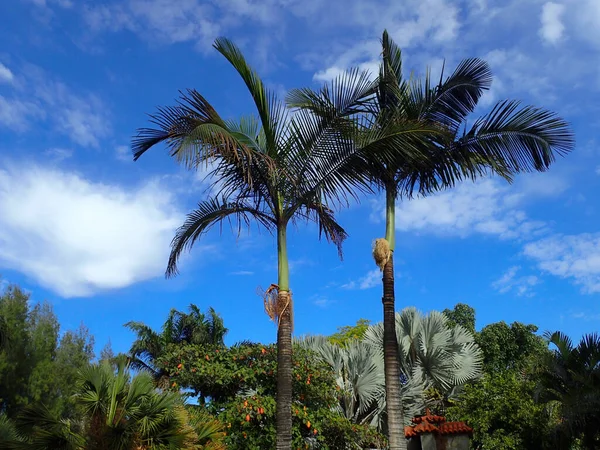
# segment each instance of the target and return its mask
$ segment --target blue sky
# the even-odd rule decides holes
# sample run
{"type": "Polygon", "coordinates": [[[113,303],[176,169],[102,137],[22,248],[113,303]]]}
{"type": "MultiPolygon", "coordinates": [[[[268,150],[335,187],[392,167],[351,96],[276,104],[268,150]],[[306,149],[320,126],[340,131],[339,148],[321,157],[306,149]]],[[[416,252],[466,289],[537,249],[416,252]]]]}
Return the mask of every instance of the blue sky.
{"type": "MultiPolygon", "coordinates": [[[[260,1],[140,0],[107,1],[61,0],[17,0],[0,2],[0,272],[5,280],[23,285],[35,299],[51,301],[64,329],[76,327],[83,321],[95,336],[99,349],[110,339],[116,352],[127,350],[133,336],[121,326],[131,319],[159,327],[170,308],[185,309],[189,303],[216,307],[230,329],[228,344],[243,339],[272,342],[276,333],[256,292],[277,280],[273,237],[254,228],[237,238],[226,229],[209,234],[181,264],[181,276],[166,281],[163,276],[171,237],[187,211],[202,197],[206,185],[199,174],[184,172],[158,147],[133,164],[129,149],[130,138],[156,106],[172,104],[181,89],[194,87],[206,96],[226,118],[252,112],[252,105],[235,73],[210,45],[221,34],[237,42],[271,88],[282,95],[292,87],[317,86],[349,67],[376,68],[381,33],[385,27],[403,50],[405,66],[421,75],[429,64],[438,73],[444,58],[451,69],[463,58],[475,56],[488,60],[496,76],[492,90],[482,99],[481,113],[499,99],[512,98],[554,110],[571,122],[577,137],[577,151],[556,163],[548,173],[521,176],[511,185],[494,178],[466,184],[432,197],[398,205],[396,266],[398,308],[414,304],[422,310],[443,309],[464,301],[477,309],[478,327],[499,320],[535,323],[543,330],[562,330],[577,338],[583,333],[597,330],[600,322],[600,212],[597,194],[600,183],[600,152],[597,146],[600,80],[600,4],[595,0],[519,1],[383,0],[379,1],[271,0],[260,1]]],[[[330,333],[361,318],[378,321],[381,315],[379,275],[370,255],[372,241],[384,233],[381,198],[374,195],[338,215],[349,234],[342,263],[333,246],[318,241],[315,226],[302,226],[292,232],[290,253],[297,333],[330,333]]]]}

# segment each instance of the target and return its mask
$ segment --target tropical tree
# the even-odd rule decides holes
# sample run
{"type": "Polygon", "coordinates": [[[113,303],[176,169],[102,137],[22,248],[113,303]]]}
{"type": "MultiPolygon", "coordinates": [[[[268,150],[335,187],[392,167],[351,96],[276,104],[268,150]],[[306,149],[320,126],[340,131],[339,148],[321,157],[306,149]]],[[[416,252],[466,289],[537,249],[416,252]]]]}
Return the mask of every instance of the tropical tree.
{"type": "Polygon", "coordinates": [[[344,346],[340,346],[333,343],[325,336],[308,336],[298,339],[298,344],[314,352],[332,368],[338,388],[337,392],[338,402],[338,410],[349,420],[358,424],[370,424],[377,410],[377,405],[385,395],[383,368],[383,360],[377,350],[366,342],[356,339],[346,342],[344,346]]]}
{"type": "MultiPolygon", "coordinates": [[[[502,101],[496,104],[488,114],[475,120],[470,128],[466,128],[466,119],[474,110],[482,95],[491,86],[492,76],[488,64],[477,58],[463,60],[451,75],[444,79],[443,70],[439,83],[432,82],[429,70],[423,81],[415,78],[405,79],[402,72],[401,51],[384,30],[382,41],[382,60],[379,73],[374,89],[358,100],[352,112],[353,118],[360,110],[366,119],[352,122],[369,131],[389,126],[390,122],[419,123],[438,128],[438,133],[430,133],[418,151],[427,158],[394,159],[391,165],[372,154],[370,175],[375,184],[386,194],[386,237],[375,242],[374,257],[383,274],[383,295],[385,367],[390,449],[406,448],[402,425],[403,421],[400,392],[400,369],[397,354],[394,322],[395,302],[393,257],[395,249],[395,224],[396,204],[397,198],[411,198],[415,193],[424,194],[451,187],[459,180],[475,178],[492,172],[500,175],[510,181],[515,173],[546,170],[557,156],[572,151],[574,140],[567,123],[549,111],[531,106],[520,107],[517,101],[502,101]]],[[[317,92],[306,89],[292,91],[288,96],[288,105],[309,110],[317,115],[326,114],[332,109],[331,100],[334,89],[324,88],[317,92]]],[[[334,80],[333,85],[340,85],[340,80],[334,80]]]]}
{"type": "Polygon", "coordinates": [[[12,427],[10,423],[0,424],[9,439],[2,448],[16,449],[115,450],[151,450],[179,448],[220,450],[224,448],[219,442],[223,435],[222,425],[200,412],[189,411],[184,405],[183,398],[178,393],[157,391],[150,374],[143,371],[132,378],[125,359],[121,358],[115,371],[109,363],[92,365],[81,371],[76,399],[82,413],[78,420],[61,419],[52,414],[46,407],[40,404],[29,405],[17,416],[12,427]]]}
{"type": "MultiPolygon", "coordinates": [[[[461,387],[481,376],[483,356],[471,333],[459,325],[450,326],[446,317],[435,310],[424,316],[412,307],[395,314],[397,345],[400,358],[404,415],[409,418],[423,412],[425,406],[443,406],[438,399],[427,398],[426,394],[433,390],[442,401],[454,397],[461,387]]],[[[348,341],[344,347],[333,344],[324,336],[309,336],[299,340],[300,344],[314,351],[333,368],[338,386],[339,409],[348,419],[360,424],[369,424],[383,431],[387,430],[383,340],[383,323],[368,327],[362,340],[348,341]]]]}
{"type": "Polygon", "coordinates": [[[556,448],[568,448],[576,439],[580,439],[584,449],[597,449],[600,445],[600,335],[596,333],[584,335],[576,347],[570,338],[561,332],[553,332],[545,335],[554,349],[542,371],[539,399],[557,409],[559,418],[556,433],[556,448]]]}
{"type": "Polygon", "coordinates": [[[355,133],[355,127],[337,117],[352,115],[356,102],[373,88],[366,74],[355,71],[347,78],[352,88],[340,84],[337,96],[333,99],[334,109],[317,116],[305,110],[289,116],[286,106],[264,84],[256,72],[250,67],[239,49],[227,39],[218,38],[213,45],[233,66],[244,82],[256,106],[256,115],[234,120],[224,120],[205,98],[193,89],[182,95],[178,106],[161,108],[151,118],[157,129],[141,129],[133,142],[134,160],[156,144],[165,143],[172,156],[189,168],[207,167],[213,184],[209,199],[199,203],[175,235],[167,268],[167,277],[177,274],[180,254],[191,247],[215,225],[233,219],[240,227],[253,221],[275,234],[277,242],[278,281],[266,291],[265,308],[277,325],[278,362],[277,417],[277,449],[289,449],[291,444],[292,311],[293,306],[290,288],[287,241],[288,224],[300,221],[315,221],[322,236],[336,245],[341,257],[341,245],[347,233],[336,221],[331,207],[344,203],[356,188],[364,187],[368,180],[365,155],[369,152],[378,153],[382,159],[415,157],[425,127],[419,124],[394,123],[370,133],[355,133]]]}
{"type": "Polygon", "coordinates": [[[136,339],[132,344],[130,351],[131,363],[134,368],[147,371],[152,374],[157,385],[162,388],[168,387],[169,379],[168,371],[164,367],[160,367],[156,362],[163,355],[170,344],[203,344],[219,346],[224,346],[224,337],[227,332],[222,319],[214,309],[210,307],[207,314],[202,313],[196,305],[192,304],[189,307],[189,313],[185,313],[172,308],[164,324],[160,333],[141,322],[128,322],[125,326],[136,333],[136,339]]]}
{"type": "MultiPolygon", "coordinates": [[[[458,325],[451,327],[445,315],[437,311],[431,311],[425,316],[412,306],[396,314],[395,320],[398,355],[402,379],[417,381],[424,390],[434,389],[443,399],[455,394],[456,389],[480,377],[482,373],[483,355],[472,334],[466,329],[458,325]]],[[[370,327],[365,336],[365,341],[378,349],[383,357],[383,341],[384,327],[383,322],[370,327]]]]}

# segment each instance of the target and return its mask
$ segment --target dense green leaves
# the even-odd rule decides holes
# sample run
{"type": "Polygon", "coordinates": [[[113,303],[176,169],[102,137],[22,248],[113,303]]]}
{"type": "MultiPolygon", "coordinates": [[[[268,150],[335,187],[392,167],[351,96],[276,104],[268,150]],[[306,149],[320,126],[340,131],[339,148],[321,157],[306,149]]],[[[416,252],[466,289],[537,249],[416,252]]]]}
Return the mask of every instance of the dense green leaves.
{"type": "Polygon", "coordinates": [[[70,416],[75,413],[70,398],[73,392],[73,382],[79,369],[87,365],[93,357],[93,339],[84,327],[74,331],[67,331],[59,340],[59,325],[50,305],[46,303],[34,303],[29,307],[30,296],[16,286],[10,286],[0,296],[0,314],[4,319],[6,334],[10,336],[4,349],[0,349],[0,410],[12,417],[23,407],[35,402],[42,402],[54,413],[70,416]]]}
{"type": "Polygon", "coordinates": [[[461,303],[457,303],[452,310],[446,308],[443,312],[447,319],[447,323],[450,328],[454,327],[458,325],[469,331],[475,335],[475,310],[468,305],[461,303]]]}
{"type": "MultiPolygon", "coordinates": [[[[200,345],[173,345],[158,363],[170,372],[171,388],[191,390],[194,397],[198,397],[227,427],[227,443],[235,448],[261,449],[275,447],[275,409],[277,358],[275,345],[264,346],[259,344],[242,344],[228,348],[200,345]]],[[[344,448],[333,446],[336,441],[355,443],[381,439],[374,430],[370,431],[368,427],[356,425],[340,416],[333,408],[336,404],[338,391],[329,365],[317,361],[313,354],[299,347],[295,347],[293,355],[293,436],[294,448],[302,448],[308,443],[318,443],[324,448],[344,448]]]]}
{"type": "Polygon", "coordinates": [[[497,322],[484,327],[478,334],[476,339],[484,354],[484,365],[487,372],[496,372],[506,370],[523,370],[547,353],[547,344],[542,337],[535,334],[538,329],[536,325],[527,325],[515,322],[509,326],[504,322],[497,322]]]}
{"type": "Polygon", "coordinates": [[[539,398],[545,403],[551,404],[555,409],[560,420],[555,432],[555,436],[563,449],[580,437],[583,448],[588,449],[597,449],[600,445],[600,337],[597,333],[584,335],[576,347],[567,336],[559,332],[545,334],[552,348],[551,354],[547,355],[541,370],[539,385],[539,398]]]}
{"type": "Polygon", "coordinates": [[[535,382],[520,375],[516,372],[507,370],[495,373],[486,373],[480,381],[466,386],[459,400],[454,406],[449,408],[447,414],[451,419],[464,421],[474,428],[474,435],[472,445],[473,449],[508,450],[538,450],[551,447],[544,446],[544,441],[549,431],[550,425],[543,406],[536,403],[534,399],[535,382]]]}
{"type": "Polygon", "coordinates": [[[155,331],[143,323],[139,322],[128,322],[125,326],[136,333],[136,340],[131,344],[130,355],[134,369],[149,371],[152,375],[157,385],[161,387],[167,387],[169,372],[156,361],[165,354],[169,346],[173,344],[179,345],[188,344],[204,344],[218,346],[223,346],[223,339],[227,332],[222,319],[212,307],[204,315],[196,305],[190,304],[188,314],[172,308],[160,333],[155,331]]]}

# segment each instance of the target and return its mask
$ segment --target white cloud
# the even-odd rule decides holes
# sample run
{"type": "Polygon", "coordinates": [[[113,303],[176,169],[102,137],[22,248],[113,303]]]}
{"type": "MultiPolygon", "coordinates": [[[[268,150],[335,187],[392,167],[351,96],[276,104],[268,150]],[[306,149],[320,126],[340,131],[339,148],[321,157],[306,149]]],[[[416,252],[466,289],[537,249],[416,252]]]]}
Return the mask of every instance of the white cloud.
{"type": "Polygon", "coordinates": [[[364,290],[376,287],[381,284],[382,275],[380,269],[375,269],[370,271],[364,276],[359,279],[342,285],[341,288],[350,290],[357,289],[364,290]]]}
{"type": "Polygon", "coordinates": [[[29,1],[35,5],[39,7],[47,7],[51,5],[57,5],[63,8],[67,9],[73,7],[73,1],[71,0],[27,0],[29,1]]]}
{"type": "Polygon", "coordinates": [[[116,2],[100,5],[86,6],[84,10],[84,19],[91,29],[97,31],[113,31],[128,30],[134,32],[142,39],[157,41],[169,44],[184,42],[194,42],[202,49],[209,48],[215,38],[223,34],[223,30],[244,25],[248,19],[263,23],[273,24],[277,14],[276,1],[251,2],[247,0],[237,0],[213,4],[199,0],[180,0],[176,2],[169,0],[127,0],[122,2],[116,2]]]}
{"type": "Polygon", "coordinates": [[[81,93],[60,81],[54,79],[41,69],[35,66],[27,65],[23,72],[23,79],[13,92],[12,98],[0,96],[0,124],[19,132],[26,130],[37,122],[49,122],[54,130],[69,137],[73,142],[85,147],[98,147],[101,139],[109,134],[110,130],[108,115],[108,110],[99,97],[91,93],[81,93]]]}
{"type": "Polygon", "coordinates": [[[562,22],[562,17],[565,11],[565,5],[552,2],[547,2],[542,6],[541,21],[541,27],[539,33],[544,40],[552,44],[557,43],[563,36],[565,28],[562,22]]]}
{"type": "Polygon", "coordinates": [[[581,312],[573,312],[575,313],[571,313],[571,317],[574,319],[586,321],[599,321],[600,319],[600,314],[596,314],[592,313],[593,314],[581,312]]]}
{"type": "Polygon", "coordinates": [[[14,78],[14,76],[11,70],[7,67],[4,64],[0,63],[0,83],[7,83],[9,84],[13,82],[14,78]]]}
{"type": "Polygon", "coordinates": [[[73,156],[73,151],[69,149],[59,148],[51,148],[45,151],[44,150],[44,154],[52,158],[56,161],[61,161],[69,158],[73,156]]]}
{"type": "Polygon", "coordinates": [[[101,290],[120,288],[163,274],[174,229],[181,223],[181,215],[174,209],[172,197],[157,183],[150,183],[131,189],[89,181],[78,174],[23,164],[0,169],[0,266],[26,274],[43,286],[64,297],[90,296],[101,290]]]}
{"type": "Polygon", "coordinates": [[[582,291],[586,293],[600,293],[600,233],[586,233],[577,235],[556,235],[525,245],[523,253],[535,261],[540,269],[553,275],[574,280],[576,284],[582,286],[582,291]]]}
{"type": "Polygon", "coordinates": [[[324,309],[330,306],[332,304],[336,302],[325,296],[317,295],[316,295],[312,297],[312,303],[316,306],[324,309]]]}
{"type": "Polygon", "coordinates": [[[532,288],[541,282],[538,277],[533,275],[525,276],[517,276],[517,273],[521,270],[521,266],[513,266],[506,271],[502,276],[502,277],[492,283],[492,287],[502,293],[514,292],[517,296],[525,296],[530,297],[534,295],[532,288]]]}
{"type": "Polygon", "coordinates": [[[230,273],[231,275],[242,276],[249,276],[254,275],[254,273],[253,271],[241,270],[239,271],[235,271],[230,273]]]}
{"type": "Polygon", "coordinates": [[[35,119],[43,119],[45,115],[44,111],[35,103],[31,101],[7,98],[0,95],[0,125],[18,132],[25,131],[29,126],[31,121],[35,119]]]}
{"type": "Polygon", "coordinates": [[[456,38],[460,25],[457,7],[451,1],[441,0],[408,0],[403,2],[381,2],[368,4],[362,1],[343,2],[333,6],[334,2],[315,2],[315,8],[319,10],[318,14],[328,16],[327,26],[331,28],[335,21],[343,18],[345,25],[353,27],[352,40],[332,59],[319,61],[322,68],[323,62],[327,65],[315,73],[313,77],[316,81],[329,81],[350,67],[358,67],[376,74],[378,69],[378,56],[381,50],[379,39],[382,31],[385,27],[400,48],[405,49],[426,39],[430,45],[438,45],[451,42],[456,38]],[[368,35],[367,39],[361,38],[368,35]]]}
{"type": "Polygon", "coordinates": [[[425,232],[440,235],[465,237],[474,233],[493,235],[503,238],[514,238],[530,236],[542,231],[546,227],[543,222],[530,220],[525,212],[515,207],[522,199],[523,194],[512,191],[506,184],[494,179],[485,179],[474,183],[462,183],[455,188],[438,194],[401,202],[396,209],[396,228],[401,231],[425,232]]]}
{"type": "Polygon", "coordinates": [[[129,162],[133,161],[133,157],[131,151],[129,147],[124,145],[120,145],[115,148],[115,155],[116,159],[117,159],[124,162],[129,162]]]}

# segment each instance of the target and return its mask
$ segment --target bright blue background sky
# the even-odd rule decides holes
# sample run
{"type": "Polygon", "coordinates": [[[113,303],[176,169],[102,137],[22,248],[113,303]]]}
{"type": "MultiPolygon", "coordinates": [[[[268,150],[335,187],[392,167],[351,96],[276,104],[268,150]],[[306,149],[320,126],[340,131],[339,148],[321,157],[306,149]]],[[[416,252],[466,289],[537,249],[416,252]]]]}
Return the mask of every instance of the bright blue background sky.
{"type": "MultiPolygon", "coordinates": [[[[172,105],[179,89],[196,87],[227,117],[252,112],[252,106],[237,75],[211,47],[213,39],[222,34],[235,40],[272,89],[283,95],[288,88],[318,85],[351,65],[376,68],[381,31],[386,27],[403,50],[405,66],[421,75],[429,64],[438,74],[443,57],[452,69],[461,58],[477,56],[488,60],[496,76],[493,88],[482,101],[483,109],[504,98],[515,98],[554,110],[572,122],[577,138],[577,151],[554,165],[549,173],[519,177],[512,186],[495,179],[465,184],[436,196],[401,204],[398,208],[397,287],[398,308],[414,304],[422,310],[443,309],[462,301],[476,308],[479,327],[498,320],[536,323],[542,331],[560,329],[577,338],[583,333],[597,330],[600,319],[600,212],[596,193],[600,185],[600,163],[597,145],[600,80],[600,3],[595,0],[524,1],[379,0],[276,0],[180,1],[156,0],[90,1],[76,0],[14,0],[0,2],[0,270],[5,280],[18,283],[32,292],[33,300],[50,300],[65,330],[84,322],[95,336],[98,349],[111,339],[115,351],[126,351],[133,336],[121,326],[132,319],[160,327],[170,307],[184,309],[193,301],[203,309],[214,305],[230,329],[228,344],[243,339],[266,342],[275,340],[275,328],[266,315],[256,289],[277,281],[273,238],[254,229],[237,240],[227,231],[210,233],[181,264],[181,276],[167,281],[162,277],[174,229],[203,193],[202,177],[182,171],[158,148],[133,164],[128,145],[136,129],[148,125],[146,114],[159,105],[172,105]]],[[[290,253],[297,333],[329,333],[362,317],[377,321],[381,315],[379,277],[370,254],[372,241],[384,233],[381,199],[372,197],[338,215],[350,234],[341,263],[333,246],[318,242],[315,226],[299,227],[293,234],[290,253]]]]}

